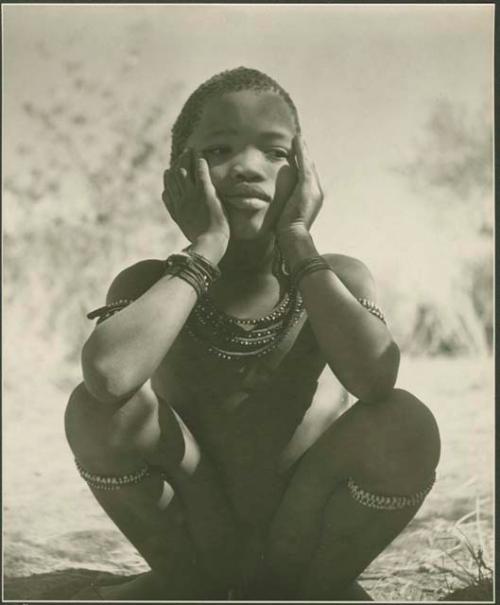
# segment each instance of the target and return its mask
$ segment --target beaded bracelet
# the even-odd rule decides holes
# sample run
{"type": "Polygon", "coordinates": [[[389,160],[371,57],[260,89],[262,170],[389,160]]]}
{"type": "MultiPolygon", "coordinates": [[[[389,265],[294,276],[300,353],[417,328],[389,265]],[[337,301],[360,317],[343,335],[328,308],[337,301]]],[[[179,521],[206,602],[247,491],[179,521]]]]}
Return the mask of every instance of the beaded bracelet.
{"type": "Polygon", "coordinates": [[[291,281],[295,288],[297,288],[299,283],[304,276],[313,272],[321,270],[332,270],[330,266],[324,258],[320,256],[314,256],[302,260],[295,266],[291,273],[291,281]]]}
{"type": "Polygon", "coordinates": [[[199,298],[206,293],[213,282],[220,275],[220,271],[210,264],[209,261],[200,255],[192,252],[183,252],[178,254],[174,254],[168,257],[165,262],[166,265],[165,274],[176,276],[182,279],[191,285],[195,290],[199,298]]]}
{"type": "Polygon", "coordinates": [[[192,257],[197,260],[200,266],[208,276],[210,276],[213,280],[217,279],[221,276],[221,272],[219,268],[211,263],[209,260],[202,255],[192,250],[192,245],[191,245],[181,251],[188,254],[192,257]]]}

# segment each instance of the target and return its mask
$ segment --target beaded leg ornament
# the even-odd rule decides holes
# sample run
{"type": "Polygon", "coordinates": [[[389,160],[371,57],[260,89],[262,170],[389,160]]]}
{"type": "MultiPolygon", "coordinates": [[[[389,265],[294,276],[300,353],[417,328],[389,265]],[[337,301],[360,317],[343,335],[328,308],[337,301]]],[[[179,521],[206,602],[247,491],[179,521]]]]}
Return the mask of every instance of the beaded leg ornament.
{"type": "Polygon", "coordinates": [[[127,486],[139,483],[150,475],[150,470],[148,466],[145,466],[139,470],[133,473],[121,475],[102,475],[89,472],[81,465],[79,461],[75,459],[75,463],[81,477],[87,482],[89,486],[95,489],[109,491],[117,490],[127,486]]]}
{"type": "Polygon", "coordinates": [[[359,503],[370,508],[385,510],[397,510],[409,507],[413,507],[418,505],[423,501],[434,485],[435,479],[435,473],[428,484],[421,490],[411,495],[397,496],[394,495],[390,496],[374,494],[365,490],[355,483],[353,479],[349,478],[347,484],[349,490],[353,498],[359,503]]]}

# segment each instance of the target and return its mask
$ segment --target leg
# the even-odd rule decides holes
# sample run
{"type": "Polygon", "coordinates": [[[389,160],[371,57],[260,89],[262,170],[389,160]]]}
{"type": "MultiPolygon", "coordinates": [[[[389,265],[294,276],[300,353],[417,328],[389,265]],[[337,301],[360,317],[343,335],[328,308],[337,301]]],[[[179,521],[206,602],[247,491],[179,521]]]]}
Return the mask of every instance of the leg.
{"type": "Polygon", "coordinates": [[[143,599],[148,598],[206,598],[225,595],[232,581],[232,563],[235,559],[235,534],[226,500],[216,483],[214,472],[207,460],[202,456],[192,436],[179,418],[167,407],[162,405],[160,410],[158,400],[149,386],[145,386],[122,406],[112,406],[95,401],[83,384],[76,388],[70,399],[65,417],[67,438],[77,461],[90,473],[107,476],[135,473],[148,464],[153,471],[139,483],[124,486],[114,491],[91,488],[94,495],[109,516],[150,565],[153,572],[127,585],[110,588],[102,594],[107,598],[143,599]]]}
{"type": "Polygon", "coordinates": [[[420,401],[405,391],[395,390],[387,401],[374,404],[357,403],[339,418],[304,455],[297,467],[270,530],[267,554],[266,584],[277,598],[290,597],[302,599],[342,599],[352,583],[369,564],[402,530],[416,513],[419,504],[394,510],[381,510],[367,506],[355,500],[347,482],[350,477],[365,490],[377,494],[411,495],[425,487],[431,477],[439,459],[439,435],[433,416],[420,401]]]}

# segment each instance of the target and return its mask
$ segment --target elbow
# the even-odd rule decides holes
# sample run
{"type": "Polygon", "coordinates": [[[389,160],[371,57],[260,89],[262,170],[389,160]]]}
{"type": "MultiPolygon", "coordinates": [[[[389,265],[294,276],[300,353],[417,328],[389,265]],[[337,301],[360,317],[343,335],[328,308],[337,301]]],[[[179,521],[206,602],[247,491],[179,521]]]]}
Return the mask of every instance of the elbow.
{"type": "Polygon", "coordinates": [[[117,403],[124,399],[131,390],[127,384],[126,378],[123,373],[117,370],[114,364],[104,357],[98,355],[93,351],[91,343],[87,342],[82,349],[81,360],[83,379],[86,387],[90,394],[97,400],[103,403],[117,403]]]}
{"type": "Polygon", "coordinates": [[[372,371],[365,373],[368,377],[353,394],[365,403],[374,403],[386,400],[391,394],[396,384],[399,369],[400,359],[400,351],[398,346],[393,340],[373,365],[372,371]]]}

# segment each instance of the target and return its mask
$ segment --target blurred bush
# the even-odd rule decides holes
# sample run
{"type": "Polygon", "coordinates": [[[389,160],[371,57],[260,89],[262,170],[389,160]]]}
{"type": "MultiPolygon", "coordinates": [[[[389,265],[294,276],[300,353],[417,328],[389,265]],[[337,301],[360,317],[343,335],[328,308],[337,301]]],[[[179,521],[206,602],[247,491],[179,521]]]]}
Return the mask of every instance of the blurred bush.
{"type": "MultiPolygon", "coordinates": [[[[147,257],[164,257],[179,244],[179,232],[161,205],[161,177],[168,158],[170,121],[165,106],[181,107],[180,84],[174,83],[154,94],[139,94],[131,99],[120,97],[119,79],[132,76],[140,61],[140,46],[131,35],[129,50],[112,80],[105,83],[90,76],[85,61],[69,56],[61,64],[62,78],[58,90],[41,100],[26,100],[22,108],[32,125],[30,139],[16,146],[16,161],[4,177],[4,277],[7,327],[6,352],[12,371],[31,373],[43,357],[76,362],[82,343],[92,326],[84,314],[102,303],[108,285],[115,274],[128,264],[147,257]]],[[[413,157],[397,169],[410,187],[421,192],[440,225],[464,244],[451,269],[443,273],[442,279],[447,282],[447,298],[438,300],[424,292],[401,290],[397,283],[387,283],[383,305],[392,321],[392,328],[403,349],[414,354],[439,354],[484,353],[491,350],[493,336],[492,191],[492,150],[490,114],[485,110],[472,122],[452,103],[439,102],[433,110],[413,157]]]]}
{"type": "MultiPolygon", "coordinates": [[[[430,261],[446,269],[440,275],[439,293],[424,287],[417,291],[397,292],[397,284],[387,284],[388,294],[387,303],[396,319],[395,329],[404,350],[414,354],[490,354],[493,345],[493,149],[491,111],[487,104],[473,115],[463,107],[441,98],[432,108],[412,156],[396,170],[409,186],[436,227],[432,230],[431,237],[423,238],[424,245],[433,245],[432,237],[446,243],[448,263],[440,256],[437,241],[430,261]],[[404,319],[400,314],[404,307],[404,319]]],[[[421,254],[428,260],[429,254],[421,254]]]]}
{"type": "Polygon", "coordinates": [[[68,57],[62,66],[63,79],[58,90],[45,99],[25,101],[22,109],[31,122],[30,139],[19,144],[16,150],[17,161],[4,179],[4,283],[9,330],[7,344],[25,342],[28,349],[39,339],[46,346],[60,339],[60,348],[69,360],[75,360],[84,339],[93,326],[84,316],[89,310],[103,303],[107,287],[116,273],[130,263],[155,255],[164,256],[175,246],[178,231],[163,207],[161,199],[162,174],[167,163],[170,140],[170,125],[166,120],[166,105],[179,106],[178,85],[163,88],[156,96],[141,94],[131,99],[120,98],[119,78],[130,77],[138,59],[138,50],[131,37],[131,45],[115,75],[116,82],[100,83],[89,76],[85,62],[68,57]],[[32,335],[26,342],[26,329],[32,335]]]}

